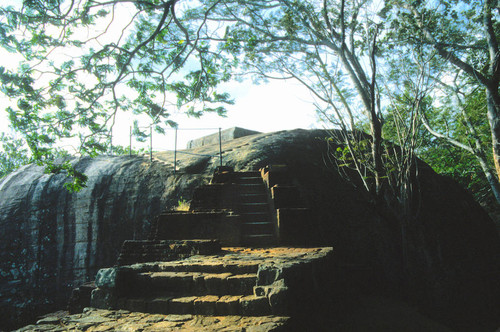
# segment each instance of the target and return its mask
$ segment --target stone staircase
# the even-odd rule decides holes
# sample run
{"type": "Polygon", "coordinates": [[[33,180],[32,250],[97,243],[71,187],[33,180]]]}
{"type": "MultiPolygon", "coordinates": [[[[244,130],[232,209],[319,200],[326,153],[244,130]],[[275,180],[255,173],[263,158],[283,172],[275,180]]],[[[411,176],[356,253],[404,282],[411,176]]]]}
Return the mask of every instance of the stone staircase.
{"type": "Polygon", "coordinates": [[[124,280],[118,285],[118,296],[116,304],[118,309],[163,314],[184,314],[221,316],[230,315],[255,316],[270,315],[271,311],[267,297],[254,295],[254,288],[257,283],[257,276],[258,264],[226,266],[222,264],[172,264],[170,265],[162,265],[161,271],[138,271],[134,269],[122,269],[120,279],[124,280]]]}
{"type": "Polygon", "coordinates": [[[176,211],[167,211],[159,215],[152,225],[149,240],[219,239],[222,245],[227,246],[268,247],[278,245],[276,221],[276,212],[274,208],[270,190],[264,181],[260,171],[247,171],[235,172],[229,167],[219,167],[215,172],[210,184],[201,186],[195,189],[190,205],[189,211],[182,212],[176,211]]]}
{"type": "Polygon", "coordinates": [[[272,206],[270,201],[268,192],[259,171],[250,171],[248,172],[234,172],[234,198],[237,203],[234,209],[236,213],[240,215],[241,223],[241,241],[243,246],[271,246],[277,243],[276,231],[272,206]]]}
{"type": "Polygon", "coordinates": [[[198,317],[242,316],[249,317],[303,317],[308,312],[314,313],[321,309],[323,303],[332,297],[328,295],[330,284],[329,269],[332,257],[333,248],[313,248],[277,247],[278,239],[282,242],[281,227],[283,225],[285,243],[294,241],[297,237],[291,230],[308,219],[307,209],[293,207],[300,203],[299,190],[288,181],[289,177],[284,166],[274,166],[256,171],[235,172],[230,167],[221,167],[216,170],[210,184],[198,187],[193,194],[189,211],[167,211],[161,214],[152,225],[149,240],[125,241],[116,266],[98,271],[95,283],[96,288],[92,292],[91,307],[103,309],[118,309],[144,313],[198,317]]]}
{"type": "Polygon", "coordinates": [[[215,171],[210,184],[199,186],[194,190],[190,204],[189,211],[166,211],[160,214],[153,222],[149,239],[154,240],[212,239],[219,239],[223,246],[269,247],[279,245],[305,245],[315,239],[307,237],[312,233],[308,227],[311,216],[311,211],[301,197],[300,190],[294,183],[286,165],[271,165],[256,171],[235,171],[230,167],[224,166],[218,167],[215,171]]]}
{"type": "Polygon", "coordinates": [[[288,316],[299,315],[305,309],[312,308],[318,295],[328,297],[329,278],[328,270],[332,256],[333,248],[285,248],[281,247],[269,248],[222,248],[218,251],[208,253],[217,248],[217,243],[212,240],[187,240],[183,241],[171,241],[172,248],[171,261],[140,263],[98,270],[95,283],[97,288],[92,291],[91,307],[98,308],[169,315],[232,316],[288,316]],[[194,255],[187,257],[183,248],[192,247],[194,255]],[[200,248],[209,248],[205,254],[199,254],[200,248]]]}

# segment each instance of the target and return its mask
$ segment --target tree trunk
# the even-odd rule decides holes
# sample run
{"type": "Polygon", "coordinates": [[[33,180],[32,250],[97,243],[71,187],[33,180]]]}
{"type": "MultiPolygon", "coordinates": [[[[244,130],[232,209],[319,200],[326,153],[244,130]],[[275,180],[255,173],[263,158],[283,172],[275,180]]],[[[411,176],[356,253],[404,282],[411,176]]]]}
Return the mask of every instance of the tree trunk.
{"type": "Polygon", "coordinates": [[[498,87],[487,87],[486,91],[487,101],[487,111],[491,132],[492,141],[493,157],[495,167],[497,175],[497,183],[500,178],[500,95],[498,91],[498,87]]]}
{"type": "Polygon", "coordinates": [[[372,142],[371,146],[372,152],[372,156],[374,164],[375,188],[375,192],[377,196],[380,194],[382,185],[383,167],[382,159],[381,155],[382,131],[382,126],[379,120],[374,113],[370,120],[371,133],[372,137],[372,142]]]}
{"type": "Polygon", "coordinates": [[[490,186],[492,190],[492,192],[498,204],[500,204],[500,186],[499,182],[486,161],[486,159],[476,155],[476,159],[477,159],[490,186]]]}

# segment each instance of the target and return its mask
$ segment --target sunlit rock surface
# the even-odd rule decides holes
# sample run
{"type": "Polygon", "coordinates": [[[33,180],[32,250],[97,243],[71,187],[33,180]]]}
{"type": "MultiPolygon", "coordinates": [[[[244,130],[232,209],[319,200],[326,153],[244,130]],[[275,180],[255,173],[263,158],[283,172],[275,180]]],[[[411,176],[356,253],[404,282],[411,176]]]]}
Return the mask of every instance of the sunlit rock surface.
{"type": "MultiPolygon", "coordinates": [[[[313,212],[310,220],[305,220],[304,242],[316,246],[334,246],[337,272],[332,276],[342,287],[364,293],[375,293],[404,299],[432,317],[456,329],[459,325],[465,330],[486,331],[499,322],[500,276],[500,242],[494,224],[468,193],[451,180],[437,175],[428,167],[420,166],[420,205],[417,218],[408,225],[408,253],[406,263],[401,253],[401,227],[397,222],[377,213],[357,190],[338,176],[337,169],[326,161],[325,131],[295,130],[244,137],[223,144],[223,163],[240,170],[251,170],[271,164],[286,164],[303,200],[302,205],[311,208],[313,212]]],[[[214,169],[219,163],[218,144],[188,151],[204,156],[178,153],[177,172],[173,172],[173,152],[158,153],[151,164],[148,157],[134,156],[87,158],[76,160],[77,169],[89,175],[88,187],[78,193],[70,194],[62,188],[65,178],[61,175],[46,175],[39,166],[27,166],[0,180],[0,330],[13,327],[42,313],[63,309],[72,287],[94,278],[98,268],[114,265],[122,242],[127,239],[145,239],[152,219],[163,210],[177,206],[180,198],[189,199],[195,187],[208,181],[214,169]]]]}
{"type": "Polygon", "coordinates": [[[83,314],[67,315],[60,313],[56,313],[39,320],[36,325],[28,325],[17,332],[38,331],[61,331],[65,330],[88,331],[166,331],[250,331],[258,332],[275,331],[290,331],[291,327],[288,321],[288,317],[265,316],[261,317],[227,316],[168,315],[148,314],[121,310],[117,311],[88,308],[83,314]]]}

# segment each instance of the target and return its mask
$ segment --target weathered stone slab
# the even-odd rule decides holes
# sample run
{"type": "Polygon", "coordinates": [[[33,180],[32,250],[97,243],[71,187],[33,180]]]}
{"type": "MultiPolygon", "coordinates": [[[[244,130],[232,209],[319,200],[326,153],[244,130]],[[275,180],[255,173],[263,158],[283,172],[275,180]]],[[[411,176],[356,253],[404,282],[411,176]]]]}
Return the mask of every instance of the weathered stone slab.
{"type": "Polygon", "coordinates": [[[258,262],[247,262],[241,261],[243,262],[231,263],[225,263],[223,267],[224,267],[224,269],[236,275],[238,274],[257,273],[259,266],[258,262]]]}
{"type": "Polygon", "coordinates": [[[287,287],[272,287],[269,292],[267,296],[269,300],[269,303],[271,307],[271,311],[273,315],[278,315],[289,314],[292,303],[290,303],[291,300],[289,295],[289,291],[287,287]]]}
{"type": "Polygon", "coordinates": [[[242,331],[289,331],[288,321],[289,317],[265,316],[260,317],[226,316],[184,315],[174,315],[148,314],[124,311],[123,310],[115,311],[96,309],[89,309],[82,314],[66,316],[49,315],[46,321],[36,325],[27,326],[17,331],[49,331],[53,332],[70,331],[86,331],[90,332],[105,331],[242,331]],[[56,324],[47,324],[51,320],[56,324]]]}
{"type": "Polygon", "coordinates": [[[37,325],[50,324],[54,325],[58,325],[61,321],[61,318],[59,317],[48,317],[41,319],[36,322],[37,325]]]}
{"type": "Polygon", "coordinates": [[[202,294],[206,293],[206,286],[204,277],[205,277],[203,273],[197,273],[193,275],[192,290],[194,293],[195,294],[202,294]]]}
{"type": "Polygon", "coordinates": [[[259,266],[259,269],[257,273],[257,285],[270,285],[276,281],[281,278],[282,270],[280,266],[276,266],[275,264],[263,264],[259,266]]]}
{"type": "MultiPolygon", "coordinates": [[[[170,261],[187,258],[194,255],[209,255],[218,253],[220,250],[220,242],[213,237],[209,236],[201,236],[194,240],[181,240],[185,238],[194,238],[189,236],[174,236],[183,227],[187,225],[182,225],[177,223],[178,219],[185,221],[188,219],[204,217],[184,212],[173,212],[169,214],[162,214],[155,219],[155,229],[154,240],[128,240],[123,243],[118,261],[118,265],[128,265],[138,263],[164,261],[170,261]],[[168,227],[177,226],[182,227],[174,231],[168,227]],[[164,230],[167,237],[161,235],[164,230]],[[162,221],[166,218],[166,224],[162,221]],[[167,229],[162,229],[167,226],[167,229]]],[[[177,235],[184,235],[182,232],[177,235]]]]}
{"type": "Polygon", "coordinates": [[[217,315],[238,315],[239,313],[239,302],[242,297],[241,295],[237,296],[227,295],[225,295],[220,297],[216,304],[216,311],[217,315]]]}
{"type": "Polygon", "coordinates": [[[117,300],[113,289],[107,289],[97,288],[92,291],[91,298],[91,306],[95,308],[104,309],[111,309],[116,307],[116,300],[117,300]]]}
{"type": "Polygon", "coordinates": [[[165,314],[169,313],[169,304],[170,300],[174,297],[162,297],[160,298],[156,298],[151,300],[146,303],[146,306],[147,312],[161,314],[165,314]]]}
{"type": "Polygon", "coordinates": [[[208,296],[198,297],[194,302],[194,313],[200,315],[215,315],[216,311],[216,304],[219,299],[219,296],[211,295],[206,295],[208,296]]]}
{"type": "Polygon", "coordinates": [[[261,296],[250,295],[240,298],[240,311],[242,315],[247,316],[260,316],[269,315],[271,312],[269,303],[267,297],[261,296]]]}
{"type": "Polygon", "coordinates": [[[229,293],[227,294],[234,295],[245,294],[247,295],[252,293],[253,288],[256,284],[256,280],[257,278],[256,274],[243,274],[231,276],[227,278],[228,288],[229,293]]]}
{"type": "Polygon", "coordinates": [[[191,297],[186,297],[174,298],[170,300],[169,305],[169,311],[173,314],[192,314],[193,312],[193,305],[194,301],[198,298],[195,296],[189,296],[191,297]]]}
{"type": "Polygon", "coordinates": [[[227,294],[228,289],[228,285],[227,280],[233,274],[229,273],[221,273],[219,274],[205,274],[204,278],[205,285],[207,294],[213,294],[222,295],[227,294]]]}
{"type": "Polygon", "coordinates": [[[100,269],[97,273],[95,283],[96,286],[100,288],[106,288],[108,289],[116,287],[116,285],[117,267],[110,267],[112,268],[108,268],[100,269]]]}
{"type": "Polygon", "coordinates": [[[190,292],[193,287],[193,278],[194,274],[187,272],[155,272],[150,275],[152,288],[153,290],[162,291],[190,292]]]}
{"type": "Polygon", "coordinates": [[[141,299],[128,299],[127,302],[127,310],[129,310],[135,312],[145,312],[146,310],[146,303],[145,299],[139,298],[141,299]]]}
{"type": "Polygon", "coordinates": [[[174,314],[170,314],[165,317],[165,320],[173,322],[185,322],[193,319],[193,315],[189,314],[178,315],[174,314]]]}
{"type": "Polygon", "coordinates": [[[163,321],[154,324],[148,328],[148,331],[173,331],[180,328],[183,324],[182,322],[168,321],[163,321]]]}

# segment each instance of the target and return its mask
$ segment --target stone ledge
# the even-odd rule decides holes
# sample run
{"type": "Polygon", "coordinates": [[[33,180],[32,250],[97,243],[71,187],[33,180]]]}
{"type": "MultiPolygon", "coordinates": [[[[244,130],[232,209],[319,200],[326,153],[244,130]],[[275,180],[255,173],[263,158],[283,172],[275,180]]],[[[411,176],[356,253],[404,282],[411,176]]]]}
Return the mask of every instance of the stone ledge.
{"type": "Polygon", "coordinates": [[[194,255],[213,255],[219,253],[221,249],[219,241],[211,239],[205,239],[201,240],[128,240],[123,243],[117,265],[127,265],[137,263],[165,261],[174,261],[187,258],[194,255]]]}

